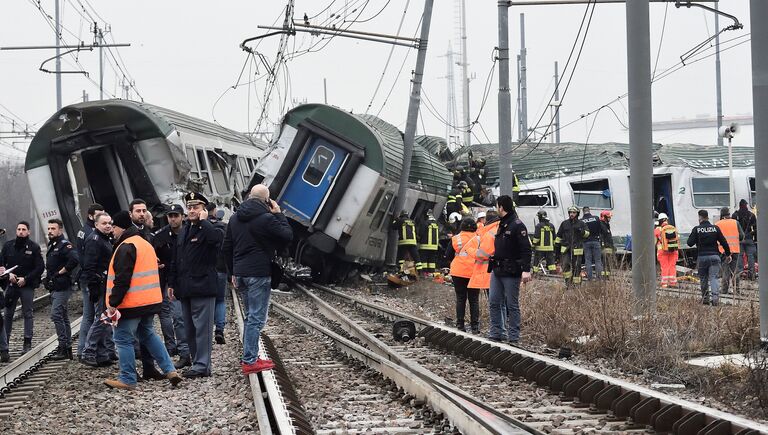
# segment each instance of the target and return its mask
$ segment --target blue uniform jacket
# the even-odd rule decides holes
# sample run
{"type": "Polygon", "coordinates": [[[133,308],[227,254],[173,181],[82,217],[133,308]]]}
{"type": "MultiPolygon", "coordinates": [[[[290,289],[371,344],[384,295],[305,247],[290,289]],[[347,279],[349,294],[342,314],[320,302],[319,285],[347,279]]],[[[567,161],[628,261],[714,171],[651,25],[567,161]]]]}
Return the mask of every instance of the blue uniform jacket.
{"type": "Polygon", "coordinates": [[[46,278],[52,282],[51,291],[70,290],[72,281],[71,273],[79,265],[79,258],[76,250],[70,242],[62,236],[49,240],[46,258],[46,278]],[[63,274],[58,273],[63,267],[65,270],[63,274]]]}
{"type": "Polygon", "coordinates": [[[217,279],[216,266],[217,258],[224,236],[223,230],[216,228],[209,220],[202,220],[197,223],[190,223],[184,226],[177,239],[175,254],[168,275],[168,286],[174,289],[174,297],[179,298],[206,297],[215,297],[217,293],[217,279]]]}
{"type": "Polygon", "coordinates": [[[6,242],[0,253],[0,264],[8,269],[14,266],[18,266],[13,272],[16,276],[25,278],[26,286],[35,288],[39,285],[42,274],[44,270],[44,264],[40,246],[36,243],[28,239],[16,239],[6,242]]]}
{"type": "Polygon", "coordinates": [[[87,283],[88,289],[92,294],[90,298],[98,300],[97,295],[101,295],[104,291],[106,287],[106,277],[112,254],[112,246],[111,237],[96,230],[91,233],[85,242],[84,251],[81,267],[81,279],[87,283]]]}

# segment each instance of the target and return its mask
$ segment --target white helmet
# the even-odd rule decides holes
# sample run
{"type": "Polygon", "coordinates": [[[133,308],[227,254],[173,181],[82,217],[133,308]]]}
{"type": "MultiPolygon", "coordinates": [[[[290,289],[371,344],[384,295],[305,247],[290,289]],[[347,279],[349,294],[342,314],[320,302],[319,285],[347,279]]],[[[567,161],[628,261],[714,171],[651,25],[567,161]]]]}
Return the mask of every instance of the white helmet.
{"type": "Polygon", "coordinates": [[[457,212],[454,212],[449,215],[449,222],[452,223],[457,223],[461,221],[462,217],[462,215],[461,214],[457,212]]]}
{"type": "Polygon", "coordinates": [[[476,219],[478,219],[485,218],[486,216],[486,212],[482,211],[478,213],[476,219]]]}
{"type": "Polygon", "coordinates": [[[658,216],[658,221],[664,220],[668,220],[668,217],[666,213],[660,213],[658,216]]]}

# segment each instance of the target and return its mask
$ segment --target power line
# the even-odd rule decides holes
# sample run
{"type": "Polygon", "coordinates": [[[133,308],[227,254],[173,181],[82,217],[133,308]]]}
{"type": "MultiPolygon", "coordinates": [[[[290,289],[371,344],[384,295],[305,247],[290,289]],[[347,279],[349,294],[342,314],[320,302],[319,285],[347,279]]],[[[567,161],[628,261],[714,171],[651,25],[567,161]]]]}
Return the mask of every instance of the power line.
{"type": "Polygon", "coordinates": [[[668,8],[670,3],[665,3],[665,8],[662,26],[660,38],[657,51],[656,58],[652,74],[652,78],[655,77],[657,68],[659,62],[662,45],[664,39],[665,31],[667,20],[668,8]]]}
{"type": "MultiPolygon", "coordinates": [[[[389,53],[382,72],[379,79],[373,94],[366,109],[366,114],[368,113],[374,101],[383,82],[384,77],[386,73],[393,55],[396,46],[392,45],[390,49],[389,53]]],[[[399,36],[403,25],[405,20],[406,14],[409,6],[410,0],[407,0],[397,30],[396,35],[399,36]]],[[[387,1],[387,5],[390,3],[387,1]]]]}

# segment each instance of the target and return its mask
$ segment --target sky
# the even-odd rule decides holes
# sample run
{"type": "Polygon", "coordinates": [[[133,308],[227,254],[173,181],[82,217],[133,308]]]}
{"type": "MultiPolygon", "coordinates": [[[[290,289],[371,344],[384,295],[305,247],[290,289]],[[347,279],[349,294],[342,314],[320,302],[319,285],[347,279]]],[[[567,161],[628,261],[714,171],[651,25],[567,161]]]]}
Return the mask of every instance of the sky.
{"type": "MultiPolygon", "coordinates": [[[[92,19],[102,28],[109,27],[108,41],[132,45],[105,53],[105,93],[107,98],[126,96],[121,84],[123,74],[135,82],[129,96],[243,131],[273,131],[282,114],[295,104],[324,101],[324,79],[328,103],[358,113],[370,112],[403,129],[408,105],[410,74],[415,66],[416,50],[396,46],[385,70],[392,45],[338,37],[325,40],[303,33],[288,37],[285,51],[289,59],[279,71],[265,118],[259,125],[267,86],[266,64],[274,63],[281,37],[273,36],[248,44],[265,57],[251,57],[238,46],[245,39],[269,32],[257,26],[282,25],[287,1],[226,1],[136,0],[129,2],[98,0],[60,0],[65,43],[93,42],[92,19]]],[[[618,4],[596,5],[579,60],[575,62],[579,43],[561,85],[561,140],[583,143],[627,142],[627,101],[624,98],[597,112],[598,108],[627,92],[627,69],[625,5],[618,4]],[[575,69],[566,95],[562,93],[575,63],[575,69]]],[[[714,30],[714,14],[695,8],[677,8],[672,4],[651,3],[651,65],[662,78],[653,84],[653,120],[659,121],[715,115],[715,66],[710,45],[676,72],[662,74],[679,63],[681,55],[711,36],[714,30]]],[[[562,74],[587,6],[512,6],[509,7],[513,114],[517,106],[515,58],[520,46],[520,15],[525,13],[528,83],[528,118],[532,127],[541,118],[542,132],[551,120],[547,104],[554,90],[553,65],[558,60],[562,74]]],[[[472,142],[496,142],[498,136],[497,107],[498,67],[494,68],[494,49],[498,43],[496,0],[466,0],[468,69],[470,77],[470,118],[480,120],[472,129],[472,142]]],[[[37,70],[45,59],[54,55],[52,50],[0,51],[0,132],[10,131],[8,117],[38,127],[56,111],[55,76],[37,70]]],[[[401,36],[416,36],[425,3],[414,0],[295,0],[294,20],[302,23],[305,12],[313,25],[327,23],[367,32],[397,34],[402,18],[401,36]]],[[[450,43],[458,51],[457,0],[436,0],[433,13],[423,85],[429,108],[422,107],[417,134],[446,135],[448,76],[446,54],[450,43]]],[[[723,0],[719,8],[739,18],[745,29],[724,32],[722,59],[723,106],[725,116],[752,114],[748,0],[723,0]]],[[[55,36],[45,15],[54,16],[54,0],[13,0],[0,4],[0,47],[55,44],[55,36]]],[[[82,101],[84,90],[92,101],[99,98],[99,52],[81,51],[75,58],[65,55],[61,69],[85,71],[89,74],[62,74],[64,105],[82,101]]],[[[715,128],[682,131],[660,131],[653,134],[655,142],[716,144],[715,128]]],[[[734,145],[753,145],[752,129],[748,125],[732,140],[734,145]]],[[[21,154],[8,146],[17,139],[1,139],[0,159],[21,154]]],[[[460,68],[455,66],[457,107],[461,118],[460,68]]],[[[513,138],[518,138],[517,121],[513,119],[513,138]]],[[[721,18],[721,28],[732,23],[728,18],[721,18]]],[[[23,140],[11,146],[24,150],[23,140]]]]}

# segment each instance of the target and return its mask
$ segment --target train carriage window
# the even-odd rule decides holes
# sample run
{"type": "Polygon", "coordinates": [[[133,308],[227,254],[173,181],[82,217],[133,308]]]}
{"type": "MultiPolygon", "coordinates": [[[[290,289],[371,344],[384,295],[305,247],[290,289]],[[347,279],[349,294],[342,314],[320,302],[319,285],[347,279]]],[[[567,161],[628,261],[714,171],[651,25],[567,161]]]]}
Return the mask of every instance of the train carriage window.
{"type": "Polygon", "coordinates": [[[375,230],[379,228],[385,216],[387,211],[390,207],[390,203],[391,203],[394,196],[393,192],[386,192],[383,199],[382,199],[376,212],[371,222],[370,227],[371,230],[375,230]]]}
{"type": "Polygon", "coordinates": [[[192,168],[190,169],[193,171],[198,171],[199,169],[193,148],[190,146],[186,146],[186,156],[188,161],[192,168]]]}
{"type": "Polygon", "coordinates": [[[580,182],[574,182],[570,183],[574,196],[575,203],[578,207],[582,207],[586,206],[598,209],[612,209],[612,199],[608,179],[599,179],[597,180],[591,180],[580,182]]]}
{"type": "Polygon", "coordinates": [[[199,168],[204,171],[208,169],[207,161],[206,160],[204,150],[200,149],[196,149],[197,159],[199,163],[199,168]]]}
{"type": "Polygon", "coordinates": [[[756,202],[756,190],[755,177],[749,177],[749,188],[750,192],[751,202],[750,204],[755,204],[756,202]]]}
{"type": "Polygon", "coordinates": [[[730,198],[729,191],[729,179],[726,177],[694,177],[692,180],[693,206],[698,208],[723,207],[728,206],[730,198]]]}
{"type": "Polygon", "coordinates": [[[218,194],[225,194],[230,191],[229,184],[226,175],[226,170],[224,161],[215,151],[206,151],[213,181],[218,194]]]}
{"type": "Polygon", "coordinates": [[[384,192],[384,188],[380,188],[370,206],[367,212],[367,216],[371,216],[375,212],[381,198],[384,192]]]}
{"type": "Polygon", "coordinates": [[[249,173],[253,173],[253,172],[255,169],[255,163],[253,159],[251,158],[247,158],[248,167],[249,169],[249,173]]]}
{"type": "Polygon", "coordinates": [[[539,189],[521,190],[518,197],[517,204],[518,207],[532,207],[557,206],[557,201],[555,193],[549,186],[545,188],[539,189]]]}
{"type": "Polygon", "coordinates": [[[312,186],[316,187],[320,185],[331,164],[335,158],[335,153],[329,149],[321,145],[316,148],[302,177],[302,179],[312,186]]]}

